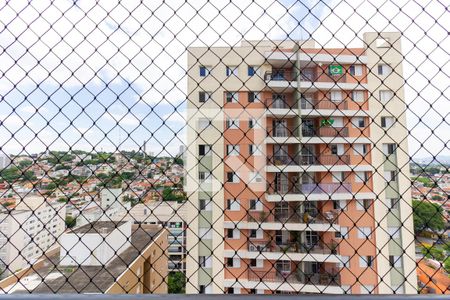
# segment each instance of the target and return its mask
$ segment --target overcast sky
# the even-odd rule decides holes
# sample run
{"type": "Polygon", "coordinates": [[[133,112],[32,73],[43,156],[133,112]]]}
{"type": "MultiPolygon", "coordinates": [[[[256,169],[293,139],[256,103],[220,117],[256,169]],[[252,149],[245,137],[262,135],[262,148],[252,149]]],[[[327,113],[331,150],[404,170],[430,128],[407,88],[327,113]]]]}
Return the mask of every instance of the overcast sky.
{"type": "Polygon", "coordinates": [[[316,39],[319,46],[343,47],[348,46],[362,47],[362,33],[369,31],[403,31],[403,41],[406,99],[408,106],[408,126],[411,130],[410,153],[420,157],[441,153],[449,155],[450,126],[449,122],[449,54],[443,49],[450,49],[447,30],[450,26],[447,9],[449,1],[434,1],[423,8],[419,4],[429,2],[398,0],[393,2],[352,0],[347,3],[340,1],[271,1],[259,0],[219,1],[185,0],[157,1],[96,1],[34,1],[16,0],[11,2],[0,1],[0,72],[0,121],[0,146],[5,153],[19,153],[24,147],[29,152],[44,151],[48,145],[52,150],[75,149],[112,151],[120,143],[122,149],[136,149],[149,139],[147,149],[158,154],[163,148],[173,154],[178,152],[179,147],[184,141],[184,117],[186,78],[186,46],[237,45],[241,39],[316,39]]]}

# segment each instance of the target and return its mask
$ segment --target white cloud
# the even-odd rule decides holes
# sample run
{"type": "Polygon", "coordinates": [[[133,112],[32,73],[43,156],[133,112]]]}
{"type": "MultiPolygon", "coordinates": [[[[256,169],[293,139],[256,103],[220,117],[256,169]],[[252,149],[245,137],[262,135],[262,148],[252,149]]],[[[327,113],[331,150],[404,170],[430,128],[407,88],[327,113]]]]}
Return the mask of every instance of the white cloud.
{"type": "Polygon", "coordinates": [[[369,1],[363,0],[341,1],[334,0],[330,5],[328,11],[323,12],[322,22],[312,36],[322,47],[363,47],[362,35],[364,32],[397,31],[402,32],[402,53],[404,57],[405,98],[408,108],[408,128],[412,131],[409,139],[410,153],[428,157],[430,152],[435,155],[443,151],[450,155],[449,147],[443,146],[443,142],[450,140],[450,125],[442,121],[450,114],[450,108],[448,101],[450,94],[448,87],[450,68],[449,59],[450,39],[447,32],[450,27],[450,20],[448,16],[447,7],[438,1],[427,1],[427,3],[406,0],[390,1],[369,1]],[[438,129],[432,133],[427,127],[438,129]],[[424,146],[420,144],[425,141],[424,146]]]}

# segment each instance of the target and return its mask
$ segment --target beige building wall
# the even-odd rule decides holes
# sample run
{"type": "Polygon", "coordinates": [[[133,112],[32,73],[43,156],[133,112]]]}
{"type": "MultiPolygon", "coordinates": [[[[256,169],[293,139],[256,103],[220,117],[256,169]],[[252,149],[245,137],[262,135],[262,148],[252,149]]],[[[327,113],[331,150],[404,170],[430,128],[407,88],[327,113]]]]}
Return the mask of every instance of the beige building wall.
{"type": "Polygon", "coordinates": [[[406,283],[403,287],[404,292],[408,294],[417,294],[417,280],[413,228],[410,175],[409,165],[410,159],[408,152],[408,135],[406,115],[406,106],[405,102],[403,70],[402,64],[403,58],[401,47],[401,33],[391,33],[381,33],[381,37],[376,33],[364,33],[364,39],[368,61],[367,66],[371,71],[368,75],[368,88],[371,95],[369,99],[371,122],[370,128],[372,141],[375,142],[372,154],[373,164],[377,171],[374,175],[374,193],[379,196],[376,201],[383,202],[375,206],[375,220],[380,223],[376,231],[376,247],[382,251],[377,257],[379,261],[377,270],[379,277],[384,279],[379,286],[379,294],[391,294],[396,286],[395,277],[405,279],[406,283]],[[397,192],[400,197],[400,207],[397,215],[392,218],[386,217],[389,213],[386,203],[386,198],[390,197],[384,176],[384,171],[392,169],[386,162],[387,158],[383,151],[383,146],[387,143],[393,143],[398,145],[395,166],[398,171],[398,177],[397,192]],[[397,274],[390,266],[388,258],[391,254],[402,255],[403,259],[403,266],[401,274],[397,274]],[[388,233],[388,227],[396,227],[401,227],[401,241],[393,243],[388,233]],[[379,90],[394,90],[394,98],[387,102],[384,108],[380,98],[379,90]],[[392,116],[398,120],[390,129],[381,128],[381,116],[392,116]],[[378,75],[378,64],[386,64],[392,67],[392,72],[388,75],[378,75]],[[395,251],[395,247],[401,248],[401,252],[395,251]]]}

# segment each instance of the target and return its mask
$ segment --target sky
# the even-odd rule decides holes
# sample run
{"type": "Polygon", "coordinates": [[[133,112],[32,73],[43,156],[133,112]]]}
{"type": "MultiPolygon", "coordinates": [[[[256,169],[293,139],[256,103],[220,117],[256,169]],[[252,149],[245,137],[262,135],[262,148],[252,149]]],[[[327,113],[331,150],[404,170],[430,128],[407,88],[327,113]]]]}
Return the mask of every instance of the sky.
{"type": "Polygon", "coordinates": [[[362,34],[367,31],[403,31],[404,70],[408,125],[411,131],[409,142],[411,155],[422,157],[440,153],[449,155],[450,126],[449,121],[449,54],[443,49],[450,49],[448,33],[444,28],[450,28],[448,12],[449,1],[410,1],[347,1],[293,1],[242,0],[236,1],[177,0],[165,1],[122,1],[102,0],[95,2],[86,0],[72,1],[17,1],[0,1],[0,148],[6,154],[45,152],[47,147],[52,150],[82,149],[88,151],[115,151],[119,145],[122,150],[138,150],[147,140],[147,150],[157,154],[176,154],[185,140],[186,72],[186,47],[194,46],[238,45],[242,39],[315,39],[320,47],[362,47],[362,34]]]}

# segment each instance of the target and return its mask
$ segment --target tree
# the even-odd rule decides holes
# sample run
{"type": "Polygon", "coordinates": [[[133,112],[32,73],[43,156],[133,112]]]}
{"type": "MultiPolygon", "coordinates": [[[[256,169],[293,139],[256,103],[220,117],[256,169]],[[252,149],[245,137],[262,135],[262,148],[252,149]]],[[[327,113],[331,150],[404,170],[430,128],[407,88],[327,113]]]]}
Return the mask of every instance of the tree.
{"type": "Polygon", "coordinates": [[[185,292],[185,288],[186,280],[185,276],[183,272],[170,272],[168,275],[168,293],[171,294],[184,294],[185,292]]]}
{"type": "Polygon", "coordinates": [[[76,224],[76,219],[71,216],[66,216],[65,221],[67,229],[68,228],[73,228],[76,224]]]}
{"type": "Polygon", "coordinates": [[[167,188],[167,187],[163,189],[162,194],[162,200],[165,201],[176,201],[181,202],[186,198],[182,195],[174,193],[174,190],[171,188],[167,188]]]}
{"type": "Polygon", "coordinates": [[[445,225],[442,207],[438,204],[425,201],[413,200],[413,209],[414,229],[416,233],[420,232],[428,228],[432,230],[439,231],[444,229],[445,225]]]}

